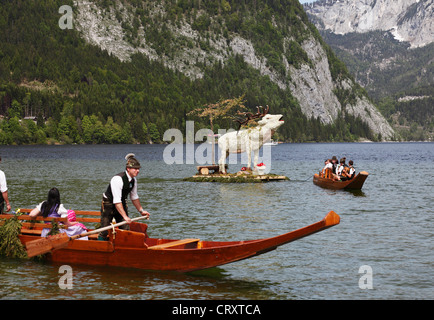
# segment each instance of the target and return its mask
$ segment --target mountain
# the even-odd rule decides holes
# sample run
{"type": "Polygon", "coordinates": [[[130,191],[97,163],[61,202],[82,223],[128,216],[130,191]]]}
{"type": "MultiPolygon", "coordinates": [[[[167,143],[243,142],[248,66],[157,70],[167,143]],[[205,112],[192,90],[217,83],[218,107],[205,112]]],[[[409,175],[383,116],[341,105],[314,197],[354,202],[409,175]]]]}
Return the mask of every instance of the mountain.
{"type": "Polygon", "coordinates": [[[322,29],[329,30],[333,33],[342,35],[355,32],[362,33],[376,30],[389,31],[396,40],[410,43],[410,48],[422,47],[433,42],[434,28],[434,3],[430,0],[321,0],[305,6],[308,13],[317,17],[320,21],[322,29]]]}
{"type": "Polygon", "coordinates": [[[357,82],[364,87],[377,104],[384,115],[404,140],[432,140],[434,135],[434,3],[430,0],[339,0],[322,0],[304,7],[311,20],[319,30],[323,38],[332,48],[339,58],[345,63],[357,82]]]}
{"type": "MultiPolygon", "coordinates": [[[[278,133],[280,141],[353,141],[358,139],[385,140],[395,139],[395,132],[368,97],[364,89],[354,81],[345,66],[325,43],[297,0],[275,1],[215,1],[195,0],[165,1],[111,0],[87,1],[40,1],[27,3],[17,0],[1,3],[0,26],[5,31],[0,37],[0,66],[0,110],[7,117],[23,118],[28,113],[48,121],[38,121],[38,128],[21,128],[25,137],[31,129],[50,140],[84,143],[98,142],[111,143],[130,141],[145,142],[149,140],[158,141],[169,127],[184,130],[188,112],[197,107],[223,99],[244,95],[247,107],[253,109],[260,105],[269,105],[272,113],[282,113],[287,121],[278,133]],[[64,30],[59,27],[59,7],[69,5],[73,10],[73,28],[64,30]]],[[[10,136],[11,127],[0,123],[0,143],[23,143],[10,136]]],[[[234,122],[222,121],[216,125],[223,128],[234,127],[234,122]]],[[[208,125],[202,120],[197,119],[199,128],[208,125]]]]}

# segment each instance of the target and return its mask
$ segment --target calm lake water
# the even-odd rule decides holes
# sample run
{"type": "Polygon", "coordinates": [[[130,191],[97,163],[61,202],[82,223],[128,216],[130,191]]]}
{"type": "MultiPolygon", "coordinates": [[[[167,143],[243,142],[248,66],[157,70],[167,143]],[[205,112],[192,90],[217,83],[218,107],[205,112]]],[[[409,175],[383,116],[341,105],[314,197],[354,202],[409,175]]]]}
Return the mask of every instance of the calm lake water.
{"type": "MultiPolygon", "coordinates": [[[[49,189],[54,186],[58,187],[65,207],[80,210],[99,210],[101,196],[112,176],[124,169],[126,153],[133,152],[143,165],[138,179],[140,201],[151,214],[148,231],[151,237],[174,238],[196,237],[205,240],[248,240],[278,235],[321,220],[332,209],[341,216],[341,223],[337,226],[286,245],[260,256],[199,272],[180,274],[105,267],[73,266],[73,290],[59,289],[59,265],[0,257],[0,299],[192,299],[209,300],[220,299],[299,300],[319,299],[434,299],[433,179],[434,143],[340,143],[336,144],[283,144],[272,147],[271,172],[288,176],[292,180],[258,184],[201,183],[181,181],[197,172],[195,164],[167,164],[162,160],[166,145],[72,146],[0,146],[1,168],[6,174],[12,208],[32,208],[45,199],[49,189]],[[333,191],[320,188],[312,183],[312,177],[323,165],[324,160],[334,155],[354,160],[357,171],[369,171],[369,176],[361,192],[333,191]],[[372,269],[372,289],[361,289],[358,282],[366,274],[358,272],[363,265],[372,269]]],[[[229,172],[237,172],[244,164],[229,164],[229,172]]]]}

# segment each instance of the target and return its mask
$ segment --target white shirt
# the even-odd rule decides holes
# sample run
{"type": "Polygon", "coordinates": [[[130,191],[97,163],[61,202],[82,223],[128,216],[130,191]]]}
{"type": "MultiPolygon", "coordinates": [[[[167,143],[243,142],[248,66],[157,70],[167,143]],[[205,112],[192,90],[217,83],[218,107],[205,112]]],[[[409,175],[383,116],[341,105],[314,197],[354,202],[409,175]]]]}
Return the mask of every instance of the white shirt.
{"type": "Polygon", "coordinates": [[[327,163],[323,169],[324,171],[328,168],[332,170],[333,168],[333,164],[331,163],[327,163]]]}
{"type": "MultiPolygon", "coordinates": [[[[62,218],[68,217],[67,216],[68,214],[66,208],[62,205],[64,204],[60,204],[58,209],[57,212],[62,218]]],[[[41,212],[42,212],[41,207],[42,209],[42,204],[46,201],[42,202],[38,205],[37,206],[36,208],[41,212]]]]}
{"type": "MultiPolygon", "coordinates": [[[[121,201],[123,182],[122,177],[121,177],[117,175],[111,179],[110,184],[113,197],[113,202],[114,204],[123,202],[121,201]]],[[[129,176],[127,172],[125,172],[128,178],[129,183],[133,178],[134,180],[134,184],[133,188],[130,193],[130,198],[131,200],[135,200],[139,198],[137,192],[137,181],[136,179],[129,176]]]]}
{"type": "Polygon", "coordinates": [[[8,190],[7,185],[6,178],[4,172],[0,170],[0,192],[2,192],[2,193],[7,191],[8,190]]]}

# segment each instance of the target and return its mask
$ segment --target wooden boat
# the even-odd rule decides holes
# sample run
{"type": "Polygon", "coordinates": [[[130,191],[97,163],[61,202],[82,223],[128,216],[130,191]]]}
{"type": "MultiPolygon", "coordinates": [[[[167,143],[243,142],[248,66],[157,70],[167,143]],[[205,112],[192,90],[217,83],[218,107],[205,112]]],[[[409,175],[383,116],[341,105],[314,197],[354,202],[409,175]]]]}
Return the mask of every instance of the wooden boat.
{"type": "MultiPolygon", "coordinates": [[[[240,241],[204,241],[194,238],[177,240],[169,239],[149,238],[147,234],[147,225],[143,223],[131,222],[129,231],[117,229],[109,230],[109,241],[97,241],[96,237],[89,236],[89,240],[70,240],[65,248],[55,250],[46,255],[48,260],[59,263],[125,267],[149,270],[160,270],[186,272],[214,267],[262,254],[275,249],[279,246],[313,234],[338,224],[341,217],[331,210],[324,219],[305,227],[274,237],[256,240],[240,241]]],[[[26,226],[22,227],[20,239],[23,244],[31,240],[41,239],[37,229],[26,226]]],[[[78,218],[79,211],[77,211],[77,221],[93,218],[78,218]]],[[[39,223],[39,229],[48,225],[39,223]]],[[[39,218],[43,220],[51,218],[39,218]]]]}
{"type": "Polygon", "coordinates": [[[331,176],[326,174],[324,177],[319,174],[315,174],[313,178],[313,183],[321,187],[331,189],[337,190],[341,189],[354,190],[359,190],[362,188],[365,181],[368,176],[368,172],[362,171],[353,178],[354,179],[344,181],[340,181],[334,180],[331,176]]]}

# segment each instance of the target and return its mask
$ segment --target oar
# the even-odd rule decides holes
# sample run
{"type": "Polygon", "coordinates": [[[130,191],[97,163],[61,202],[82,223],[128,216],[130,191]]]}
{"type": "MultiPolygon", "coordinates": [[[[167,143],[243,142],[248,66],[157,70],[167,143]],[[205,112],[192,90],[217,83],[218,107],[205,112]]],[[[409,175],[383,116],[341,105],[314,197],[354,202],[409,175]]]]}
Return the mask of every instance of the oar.
{"type": "MultiPolygon", "coordinates": [[[[67,246],[70,241],[83,237],[94,234],[120,226],[125,224],[128,222],[124,221],[122,222],[94,230],[70,237],[63,233],[52,236],[47,238],[43,238],[27,242],[26,247],[28,257],[31,257],[49,252],[52,250],[60,249],[67,246]]],[[[133,221],[149,218],[145,216],[141,216],[130,220],[133,221]]]]}

